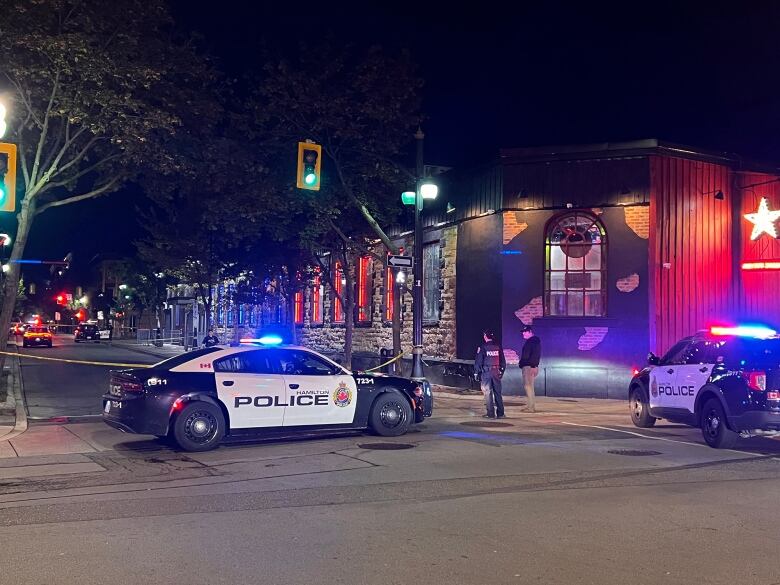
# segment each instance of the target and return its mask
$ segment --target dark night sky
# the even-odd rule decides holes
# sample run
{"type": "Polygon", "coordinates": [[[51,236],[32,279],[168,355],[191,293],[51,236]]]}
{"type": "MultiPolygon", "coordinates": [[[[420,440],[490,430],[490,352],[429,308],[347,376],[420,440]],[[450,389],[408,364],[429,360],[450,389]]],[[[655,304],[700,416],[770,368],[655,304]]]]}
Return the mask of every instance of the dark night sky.
{"type": "MultiPolygon", "coordinates": [[[[337,39],[410,49],[425,81],[424,100],[427,163],[465,165],[486,160],[502,147],[611,141],[654,137],[711,149],[735,151],[750,157],[780,162],[780,3],[623,3],[616,5],[537,3],[509,8],[486,2],[458,4],[366,3],[356,6],[331,2],[269,2],[174,0],[177,18],[184,27],[201,33],[205,45],[219,57],[224,68],[234,75],[262,66],[258,59],[264,46],[283,52],[305,38],[314,40],[332,32],[337,39]]],[[[118,193],[106,199],[46,214],[35,228],[29,254],[60,254],[72,248],[83,262],[102,249],[130,252],[135,226],[128,216],[135,199],[118,193]]]]}

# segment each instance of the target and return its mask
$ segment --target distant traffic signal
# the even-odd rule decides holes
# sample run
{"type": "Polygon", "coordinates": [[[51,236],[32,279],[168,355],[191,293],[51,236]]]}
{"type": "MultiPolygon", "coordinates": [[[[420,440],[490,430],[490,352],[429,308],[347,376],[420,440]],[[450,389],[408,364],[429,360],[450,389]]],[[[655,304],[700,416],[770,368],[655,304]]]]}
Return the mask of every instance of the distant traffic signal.
{"type": "Polygon", "coordinates": [[[56,301],[58,305],[64,305],[65,303],[65,299],[64,295],[60,294],[56,296],[56,301]]]}
{"type": "Polygon", "coordinates": [[[0,212],[15,212],[16,190],[17,149],[16,144],[5,143],[0,143],[0,212]]]}
{"type": "Polygon", "coordinates": [[[298,149],[297,179],[296,184],[298,188],[302,189],[318,191],[320,189],[321,169],[321,146],[317,144],[309,142],[298,142],[298,149]]]}

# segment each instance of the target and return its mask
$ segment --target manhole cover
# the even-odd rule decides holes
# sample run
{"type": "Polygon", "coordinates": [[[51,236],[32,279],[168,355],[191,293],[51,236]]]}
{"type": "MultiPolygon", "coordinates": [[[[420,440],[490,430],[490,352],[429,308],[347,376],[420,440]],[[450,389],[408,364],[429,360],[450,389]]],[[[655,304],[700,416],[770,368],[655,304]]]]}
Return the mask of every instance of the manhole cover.
{"type": "Polygon", "coordinates": [[[469,421],[460,423],[465,426],[486,428],[512,427],[511,423],[501,422],[483,421],[469,421]]]}
{"type": "Polygon", "coordinates": [[[358,444],[359,448],[367,450],[399,450],[410,449],[416,446],[411,444],[393,443],[369,443],[367,444],[358,444]]]}
{"type": "Polygon", "coordinates": [[[659,452],[650,450],[609,450],[608,453],[611,454],[626,456],[651,456],[660,455],[663,453],[659,452]]]}

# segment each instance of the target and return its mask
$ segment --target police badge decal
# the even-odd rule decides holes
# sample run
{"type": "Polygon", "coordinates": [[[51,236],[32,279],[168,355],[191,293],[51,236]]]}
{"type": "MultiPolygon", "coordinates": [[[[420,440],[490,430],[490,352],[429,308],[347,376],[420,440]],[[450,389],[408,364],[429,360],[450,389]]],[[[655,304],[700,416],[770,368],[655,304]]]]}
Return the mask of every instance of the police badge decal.
{"type": "Polygon", "coordinates": [[[333,400],[335,405],[340,407],[344,407],[348,406],[351,402],[352,394],[351,390],[347,387],[345,382],[340,382],[338,387],[335,390],[333,394],[333,400]]]}
{"type": "Polygon", "coordinates": [[[658,396],[658,384],[656,379],[654,378],[651,384],[651,394],[654,398],[658,396]]]}

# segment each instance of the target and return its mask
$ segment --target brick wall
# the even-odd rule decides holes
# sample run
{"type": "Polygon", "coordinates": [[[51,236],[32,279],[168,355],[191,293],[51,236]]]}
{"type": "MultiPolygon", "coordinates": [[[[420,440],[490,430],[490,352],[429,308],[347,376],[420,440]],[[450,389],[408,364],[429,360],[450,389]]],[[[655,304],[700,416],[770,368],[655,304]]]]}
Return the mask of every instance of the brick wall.
{"type": "Polygon", "coordinates": [[[649,238],[649,206],[627,206],[624,209],[626,223],[640,238],[647,239],[649,238]]]}
{"type": "Polygon", "coordinates": [[[519,220],[521,213],[514,211],[503,212],[503,244],[506,245],[515,237],[529,227],[528,224],[519,220]]]}
{"type": "MultiPolygon", "coordinates": [[[[442,228],[439,242],[441,271],[439,280],[440,298],[440,318],[438,324],[426,324],[423,328],[423,347],[424,355],[442,359],[453,359],[456,351],[455,324],[455,274],[457,247],[457,227],[442,228]]],[[[353,351],[376,353],[382,348],[392,348],[392,327],[385,320],[385,263],[374,260],[372,264],[372,307],[370,324],[356,325],[353,338],[353,351]]],[[[331,323],[332,299],[329,287],[325,285],[324,306],[324,325],[311,325],[309,313],[309,290],[306,291],[306,310],[304,326],[299,328],[300,343],[313,349],[327,353],[343,351],[344,339],[344,325],[331,323]]],[[[412,295],[409,293],[402,295],[401,320],[402,324],[401,341],[403,350],[410,354],[412,347],[412,295]]],[[[406,285],[411,286],[412,280],[408,277],[406,285]]],[[[411,249],[409,241],[404,247],[411,249]]]]}

